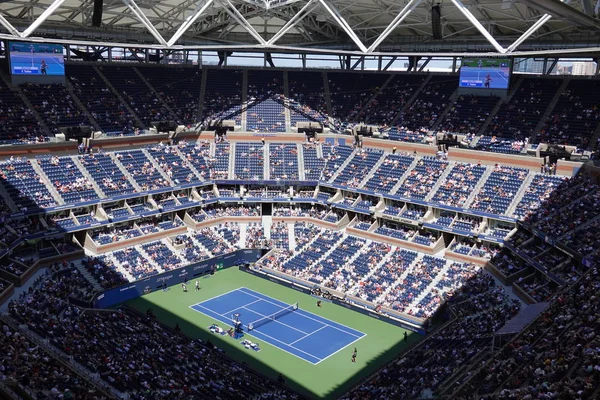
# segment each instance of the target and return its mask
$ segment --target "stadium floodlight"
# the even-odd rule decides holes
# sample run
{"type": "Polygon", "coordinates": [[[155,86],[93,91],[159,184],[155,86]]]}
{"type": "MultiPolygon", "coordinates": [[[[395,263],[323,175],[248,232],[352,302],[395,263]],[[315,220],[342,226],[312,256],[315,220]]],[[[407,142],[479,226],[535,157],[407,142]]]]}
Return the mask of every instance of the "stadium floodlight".
{"type": "Polygon", "coordinates": [[[401,24],[404,20],[423,0],[410,0],[408,3],[394,19],[385,29],[379,36],[375,41],[367,50],[368,53],[372,53],[392,32],[395,29],[401,24]]]}
{"type": "Polygon", "coordinates": [[[190,15],[184,22],[176,32],[167,43],[169,47],[174,45],[179,39],[194,23],[207,9],[215,0],[207,0],[200,8],[200,3],[198,3],[198,7],[194,14],[190,15]]]}
{"type": "Polygon", "coordinates": [[[61,6],[66,0],[56,0],[42,13],[38,17],[24,32],[19,35],[24,38],[25,38],[32,34],[47,18],[55,12],[57,8],[61,6]]]}

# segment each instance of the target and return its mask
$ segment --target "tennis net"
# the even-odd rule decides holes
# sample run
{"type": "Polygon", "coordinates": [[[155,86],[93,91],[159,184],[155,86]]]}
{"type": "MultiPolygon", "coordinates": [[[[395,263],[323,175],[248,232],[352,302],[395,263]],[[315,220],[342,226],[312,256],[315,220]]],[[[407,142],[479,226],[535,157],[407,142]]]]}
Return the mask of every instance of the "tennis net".
{"type": "Polygon", "coordinates": [[[248,324],[248,331],[255,329],[262,325],[271,321],[274,321],[282,316],[294,311],[298,309],[298,303],[295,303],[284,308],[268,316],[263,317],[253,322],[248,324]]]}

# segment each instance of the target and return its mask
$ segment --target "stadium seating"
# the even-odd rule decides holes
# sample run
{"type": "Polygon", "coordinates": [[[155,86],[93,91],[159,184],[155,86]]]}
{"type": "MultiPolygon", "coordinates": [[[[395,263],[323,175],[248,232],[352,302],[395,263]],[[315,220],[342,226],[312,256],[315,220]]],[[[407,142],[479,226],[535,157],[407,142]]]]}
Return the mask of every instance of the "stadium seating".
{"type": "Polygon", "coordinates": [[[500,215],[504,214],[514,199],[515,196],[520,189],[528,173],[526,169],[501,166],[496,166],[490,175],[482,188],[477,194],[473,202],[470,207],[473,209],[500,215]]]}
{"type": "Polygon", "coordinates": [[[333,183],[351,188],[359,187],[363,179],[369,174],[371,170],[381,157],[383,151],[371,149],[361,149],[353,155],[348,164],[342,169],[339,172],[333,183]]]}
{"type": "Polygon", "coordinates": [[[365,183],[364,188],[378,193],[389,193],[393,187],[397,184],[403,175],[415,159],[407,154],[386,154],[382,163],[377,170],[373,172],[373,176],[365,183]]]}
{"type": "Polygon", "coordinates": [[[498,136],[522,140],[531,136],[541,117],[548,106],[561,83],[560,79],[550,79],[524,78],[517,90],[508,103],[503,103],[497,114],[493,117],[491,122],[486,130],[486,134],[492,136],[498,136]]]}
{"type": "Polygon", "coordinates": [[[200,181],[199,177],[190,169],[189,161],[183,159],[177,152],[176,147],[158,145],[149,147],[148,151],[159,166],[176,185],[179,185],[191,183],[196,183],[200,181]]]}
{"type": "Polygon", "coordinates": [[[364,114],[360,113],[366,103],[377,91],[390,76],[383,74],[361,73],[362,74],[330,72],[327,76],[329,80],[329,89],[331,96],[332,116],[344,120],[356,120],[360,121],[364,120],[364,114]]]}
{"type": "Polygon", "coordinates": [[[290,97],[299,103],[305,105],[319,113],[326,114],[327,112],[326,107],[325,92],[323,88],[323,77],[322,72],[288,71],[289,91],[290,97]]]}
{"type": "Polygon", "coordinates": [[[70,93],[63,84],[55,84],[41,85],[28,83],[20,86],[23,92],[27,97],[50,130],[52,134],[60,133],[59,127],[65,127],[85,125],[91,125],[90,121],[84,113],[75,102],[70,93]]]}
{"type": "Polygon", "coordinates": [[[269,143],[269,158],[270,170],[269,175],[270,179],[299,180],[298,169],[298,149],[296,144],[282,143],[269,143]]]}
{"type": "Polygon", "coordinates": [[[403,74],[396,74],[392,79],[377,95],[371,104],[367,108],[364,114],[364,120],[368,123],[375,123],[385,126],[389,126],[393,120],[423,82],[428,75],[422,74],[409,75],[403,74]]]}
{"type": "Polygon", "coordinates": [[[34,114],[28,108],[18,94],[10,89],[4,82],[4,80],[0,79],[0,144],[13,144],[42,143],[48,140],[34,114]]]}
{"type": "Polygon", "coordinates": [[[194,67],[148,66],[137,66],[139,72],[143,75],[162,98],[170,107],[175,113],[177,117],[177,122],[186,125],[196,123],[198,119],[199,103],[202,75],[202,71],[198,68],[194,67]]]}
{"type": "Polygon", "coordinates": [[[35,171],[30,160],[24,159],[12,159],[2,164],[2,170],[1,183],[8,194],[17,207],[22,210],[34,208],[38,207],[43,208],[55,206],[57,202],[49,190],[44,179],[35,171]]]}
{"type": "Polygon", "coordinates": [[[258,143],[241,143],[236,143],[235,150],[235,172],[236,179],[247,179],[258,180],[264,178],[264,147],[258,143]]]}
{"type": "Polygon", "coordinates": [[[323,147],[322,145],[324,157],[326,159],[326,163],[322,171],[321,179],[327,181],[331,179],[336,172],[346,161],[350,157],[354,150],[352,147],[344,145],[334,146],[324,145],[323,147]]]}
{"type": "Polygon", "coordinates": [[[128,180],[126,176],[122,173],[118,166],[108,153],[98,153],[97,154],[81,155],[77,156],[79,160],[84,167],[103,192],[105,196],[109,197],[121,194],[135,193],[135,189],[128,180]]]}
{"type": "Polygon", "coordinates": [[[287,130],[286,126],[285,109],[284,105],[272,99],[266,99],[250,106],[246,112],[246,123],[248,131],[257,132],[286,132],[287,130]]]}
{"type": "Polygon", "coordinates": [[[460,95],[451,108],[451,109],[442,122],[439,128],[451,132],[468,133],[477,134],[480,128],[486,120],[493,109],[499,101],[498,97],[491,95],[482,96],[474,95],[460,95]]]}
{"type": "Polygon", "coordinates": [[[486,167],[480,165],[456,163],[449,174],[435,193],[431,201],[450,206],[460,207],[464,207],[468,198],[483,175],[486,171],[486,167]]]}
{"type": "Polygon", "coordinates": [[[444,110],[450,100],[449,99],[452,94],[456,89],[457,83],[455,78],[442,76],[432,76],[429,81],[414,101],[403,114],[397,123],[402,126],[412,130],[418,130],[424,127],[431,128],[435,123],[440,115],[444,110]]]}
{"type": "Polygon", "coordinates": [[[92,181],[85,177],[70,157],[39,157],[37,161],[41,168],[60,195],[67,204],[84,202],[90,200],[98,199],[99,197],[94,188],[92,181]]]}
{"type": "Polygon", "coordinates": [[[164,178],[158,170],[156,165],[140,150],[131,150],[117,153],[116,157],[119,161],[142,189],[143,190],[152,190],[164,187],[171,186],[169,182],[164,178]]]}
{"type": "MultiPolygon", "coordinates": [[[[241,70],[215,69],[207,69],[206,91],[203,106],[203,119],[211,118],[216,119],[226,116],[228,110],[235,106],[240,108],[242,100],[242,85],[243,75],[241,70]]],[[[240,115],[236,119],[241,120],[240,115]]]]}
{"type": "Polygon", "coordinates": [[[416,163],[418,164],[408,173],[408,175],[395,193],[401,196],[423,200],[434,186],[448,165],[447,161],[429,157],[424,157],[416,163]]]}
{"type": "Polygon", "coordinates": [[[69,64],[66,69],[67,75],[83,103],[105,133],[125,133],[132,132],[136,125],[133,116],[131,116],[124,105],[106,84],[91,65],[79,64],[69,64]]]}

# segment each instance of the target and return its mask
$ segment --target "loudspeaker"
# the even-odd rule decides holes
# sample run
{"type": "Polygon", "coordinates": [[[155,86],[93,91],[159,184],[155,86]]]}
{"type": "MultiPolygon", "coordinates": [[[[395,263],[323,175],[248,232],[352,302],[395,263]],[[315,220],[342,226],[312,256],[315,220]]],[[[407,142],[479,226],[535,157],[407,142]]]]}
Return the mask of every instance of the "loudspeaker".
{"type": "Polygon", "coordinates": [[[442,38],[441,19],[441,8],[439,4],[438,5],[432,6],[432,28],[433,38],[439,40],[443,39],[442,38]]]}
{"type": "Polygon", "coordinates": [[[92,26],[96,27],[100,27],[101,26],[103,7],[103,0],[94,0],[93,14],[92,17],[92,26]]]}

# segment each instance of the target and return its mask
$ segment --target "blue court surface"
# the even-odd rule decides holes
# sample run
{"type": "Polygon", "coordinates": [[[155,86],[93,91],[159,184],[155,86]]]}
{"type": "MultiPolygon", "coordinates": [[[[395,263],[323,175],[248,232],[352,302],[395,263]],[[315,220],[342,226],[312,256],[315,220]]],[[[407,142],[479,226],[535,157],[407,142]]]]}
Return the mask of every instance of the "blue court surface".
{"type": "MultiPolygon", "coordinates": [[[[248,334],[313,364],[318,364],[353,343],[366,336],[366,334],[301,309],[301,303],[297,310],[288,312],[274,320],[270,320],[254,329],[250,330],[248,334]]],[[[290,305],[255,291],[242,287],[191,306],[192,309],[231,326],[233,314],[240,313],[239,320],[243,323],[245,333],[249,324],[286,309],[290,305]]]]}
{"type": "Polygon", "coordinates": [[[508,68],[487,68],[469,67],[463,66],[460,70],[460,87],[468,87],[485,88],[485,81],[488,73],[490,77],[489,88],[494,89],[507,89],[509,84],[509,72],[508,68]]]}

